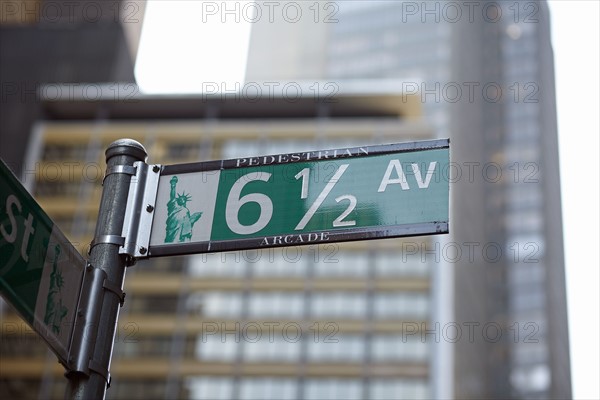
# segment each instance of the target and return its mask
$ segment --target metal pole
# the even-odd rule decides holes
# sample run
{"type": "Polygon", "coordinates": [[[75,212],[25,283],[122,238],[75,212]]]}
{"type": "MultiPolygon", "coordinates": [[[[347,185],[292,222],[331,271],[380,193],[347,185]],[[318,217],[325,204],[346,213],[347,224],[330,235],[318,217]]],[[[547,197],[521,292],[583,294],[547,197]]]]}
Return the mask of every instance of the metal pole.
{"type": "Polygon", "coordinates": [[[90,252],[89,262],[93,268],[102,270],[106,275],[103,285],[104,291],[102,298],[100,315],[98,323],[94,328],[94,335],[84,339],[92,341],[91,359],[86,360],[88,373],[76,371],[67,374],[68,383],[64,398],[71,399],[104,399],[110,378],[109,373],[119,310],[123,299],[121,293],[128,261],[125,255],[119,254],[120,245],[117,240],[121,237],[131,177],[130,172],[135,161],[146,161],[147,153],[144,147],[136,141],[129,139],[121,139],[110,144],[106,150],[107,174],[104,181],[101,201],[94,238],[90,252]]]}

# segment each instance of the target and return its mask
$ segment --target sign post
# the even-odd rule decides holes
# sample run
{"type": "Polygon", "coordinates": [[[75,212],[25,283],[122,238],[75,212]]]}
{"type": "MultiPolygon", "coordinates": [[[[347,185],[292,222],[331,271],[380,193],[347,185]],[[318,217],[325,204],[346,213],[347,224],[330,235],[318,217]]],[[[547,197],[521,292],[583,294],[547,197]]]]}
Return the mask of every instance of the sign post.
{"type": "Polygon", "coordinates": [[[89,262],[93,267],[94,276],[91,285],[92,289],[88,299],[88,313],[99,309],[98,315],[89,318],[80,336],[85,342],[76,362],[78,367],[67,373],[68,383],[65,397],[75,399],[103,399],[110,381],[109,373],[119,309],[124,300],[123,287],[126,266],[131,264],[131,259],[121,254],[119,250],[124,243],[122,233],[131,179],[135,174],[134,161],[146,161],[147,153],[143,146],[136,141],[125,139],[113,142],[106,150],[107,167],[95,235],[90,252],[89,262]]]}
{"type": "Polygon", "coordinates": [[[151,257],[333,242],[448,233],[449,171],[449,140],[432,140],[420,142],[315,151],[166,166],[162,167],[147,256],[151,257]]]}

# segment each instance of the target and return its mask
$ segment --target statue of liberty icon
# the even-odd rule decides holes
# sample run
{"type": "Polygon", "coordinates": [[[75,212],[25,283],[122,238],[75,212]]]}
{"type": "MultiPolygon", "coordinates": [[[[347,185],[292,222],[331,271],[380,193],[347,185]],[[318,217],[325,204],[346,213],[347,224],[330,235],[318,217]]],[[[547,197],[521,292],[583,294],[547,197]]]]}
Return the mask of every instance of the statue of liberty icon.
{"type": "Polygon", "coordinates": [[[52,270],[50,277],[50,284],[46,304],[46,310],[44,318],[44,323],[50,327],[55,334],[60,335],[61,323],[68,313],[68,309],[63,305],[62,300],[61,291],[65,283],[60,270],[58,267],[58,261],[61,251],[60,245],[56,244],[55,249],[52,270]]]}
{"type": "Polygon", "coordinates": [[[167,205],[166,236],[165,243],[171,243],[175,241],[181,242],[190,241],[192,237],[192,230],[195,223],[200,219],[202,212],[195,212],[192,215],[186,205],[191,199],[190,195],[184,192],[181,194],[176,194],[176,187],[178,180],[177,176],[173,176],[170,181],[170,199],[167,205]]]}

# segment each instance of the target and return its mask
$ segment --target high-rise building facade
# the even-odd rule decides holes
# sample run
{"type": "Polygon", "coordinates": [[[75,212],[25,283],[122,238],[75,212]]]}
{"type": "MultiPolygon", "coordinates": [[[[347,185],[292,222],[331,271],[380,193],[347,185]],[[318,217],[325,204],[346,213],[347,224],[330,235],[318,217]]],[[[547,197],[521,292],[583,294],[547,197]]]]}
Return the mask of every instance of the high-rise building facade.
{"type": "MultiPolygon", "coordinates": [[[[426,120],[433,127],[438,137],[451,137],[451,159],[456,169],[451,191],[451,230],[448,242],[439,242],[440,251],[452,247],[459,253],[445,254],[440,265],[432,270],[441,288],[452,287],[453,298],[441,298],[442,302],[453,302],[453,311],[440,317],[462,327],[463,340],[445,339],[453,344],[451,377],[437,394],[462,398],[569,398],[571,394],[557,143],[553,61],[549,29],[549,11],[545,1],[474,2],[341,1],[329,6],[329,17],[314,20],[324,31],[326,62],[318,56],[319,75],[304,78],[359,80],[392,77],[403,81],[404,92],[416,92],[422,103],[426,120]],[[451,269],[452,275],[441,272],[442,267],[451,269]]],[[[260,22],[253,28],[258,32],[250,46],[250,56],[260,60],[265,43],[253,43],[268,38],[288,38],[287,46],[306,56],[301,62],[312,65],[309,49],[315,48],[311,41],[290,42],[293,23],[276,33],[272,25],[260,22]]],[[[264,64],[259,73],[248,68],[247,79],[294,79],[297,68],[285,69],[285,63],[264,64]]]]}
{"type": "MultiPolygon", "coordinates": [[[[549,28],[549,14],[546,2],[522,2],[511,4],[500,3],[497,13],[505,16],[494,23],[484,20],[457,26],[453,41],[453,75],[458,82],[474,81],[487,89],[480,101],[455,103],[451,107],[451,129],[457,138],[463,136],[464,145],[457,148],[456,156],[482,166],[482,172],[472,184],[463,181],[457,187],[457,203],[469,204],[469,209],[456,209],[454,219],[475,218],[481,222],[476,230],[488,243],[497,243],[504,255],[482,254],[477,263],[456,269],[455,282],[456,292],[465,294],[455,300],[456,319],[463,321],[474,320],[502,321],[506,337],[482,344],[482,358],[468,352],[469,346],[457,346],[456,369],[456,392],[458,396],[486,394],[497,397],[540,398],[569,398],[571,393],[561,212],[553,60],[549,28]],[[474,307],[467,306],[484,297],[485,301],[474,307]],[[483,200],[478,207],[472,200],[478,198],[483,200]],[[500,174],[491,174],[495,168],[500,174]],[[477,378],[479,385],[472,384],[477,378]]],[[[473,238],[473,226],[457,226],[456,236],[462,240],[473,238]]]]}
{"type": "Polygon", "coordinates": [[[125,1],[59,0],[3,0],[0,4],[0,116],[0,156],[19,172],[33,123],[43,115],[36,95],[42,85],[68,83],[76,87],[87,87],[91,95],[96,89],[96,83],[121,82],[135,82],[133,69],[144,13],[145,3],[139,0],[125,1]]]}
{"type": "MultiPolygon", "coordinates": [[[[433,352],[441,330],[431,326],[434,258],[418,250],[431,247],[429,237],[412,238],[151,259],[129,267],[125,281],[126,303],[121,311],[111,372],[113,377],[107,398],[286,399],[383,399],[432,397],[433,352]]],[[[22,177],[42,206],[83,252],[92,238],[104,171],[103,154],[109,143],[122,137],[132,137],[147,146],[149,162],[166,164],[426,139],[434,132],[419,119],[419,101],[397,92],[399,82],[386,81],[365,91],[348,83],[334,96],[316,97],[311,87],[326,83],[297,84],[303,94],[300,98],[281,96],[246,97],[233,94],[179,98],[143,96],[116,100],[108,87],[104,101],[88,102],[85,98],[43,101],[46,119],[37,124],[22,177]]],[[[44,349],[46,345],[5,309],[2,321],[1,397],[62,398],[66,381],[55,357],[44,349]]]]}

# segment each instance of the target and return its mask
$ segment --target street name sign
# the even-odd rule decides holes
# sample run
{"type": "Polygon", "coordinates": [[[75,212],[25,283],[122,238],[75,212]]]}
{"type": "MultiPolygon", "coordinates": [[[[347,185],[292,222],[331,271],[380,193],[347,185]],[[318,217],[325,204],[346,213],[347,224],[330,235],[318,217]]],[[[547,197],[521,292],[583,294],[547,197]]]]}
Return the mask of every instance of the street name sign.
{"type": "Polygon", "coordinates": [[[273,247],[447,233],[449,214],[449,139],[293,153],[164,166],[160,172],[147,256],[151,257],[273,247]]]}
{"type": "Polygon", "coordinates": [[[22,317],[49,345],[64,365],[69,365],[68,356],[73,337],[73,328],[83,280],[86,262],[12,173],[0,159],[0,292],[3,298],[15,308],[22,317]]]}

